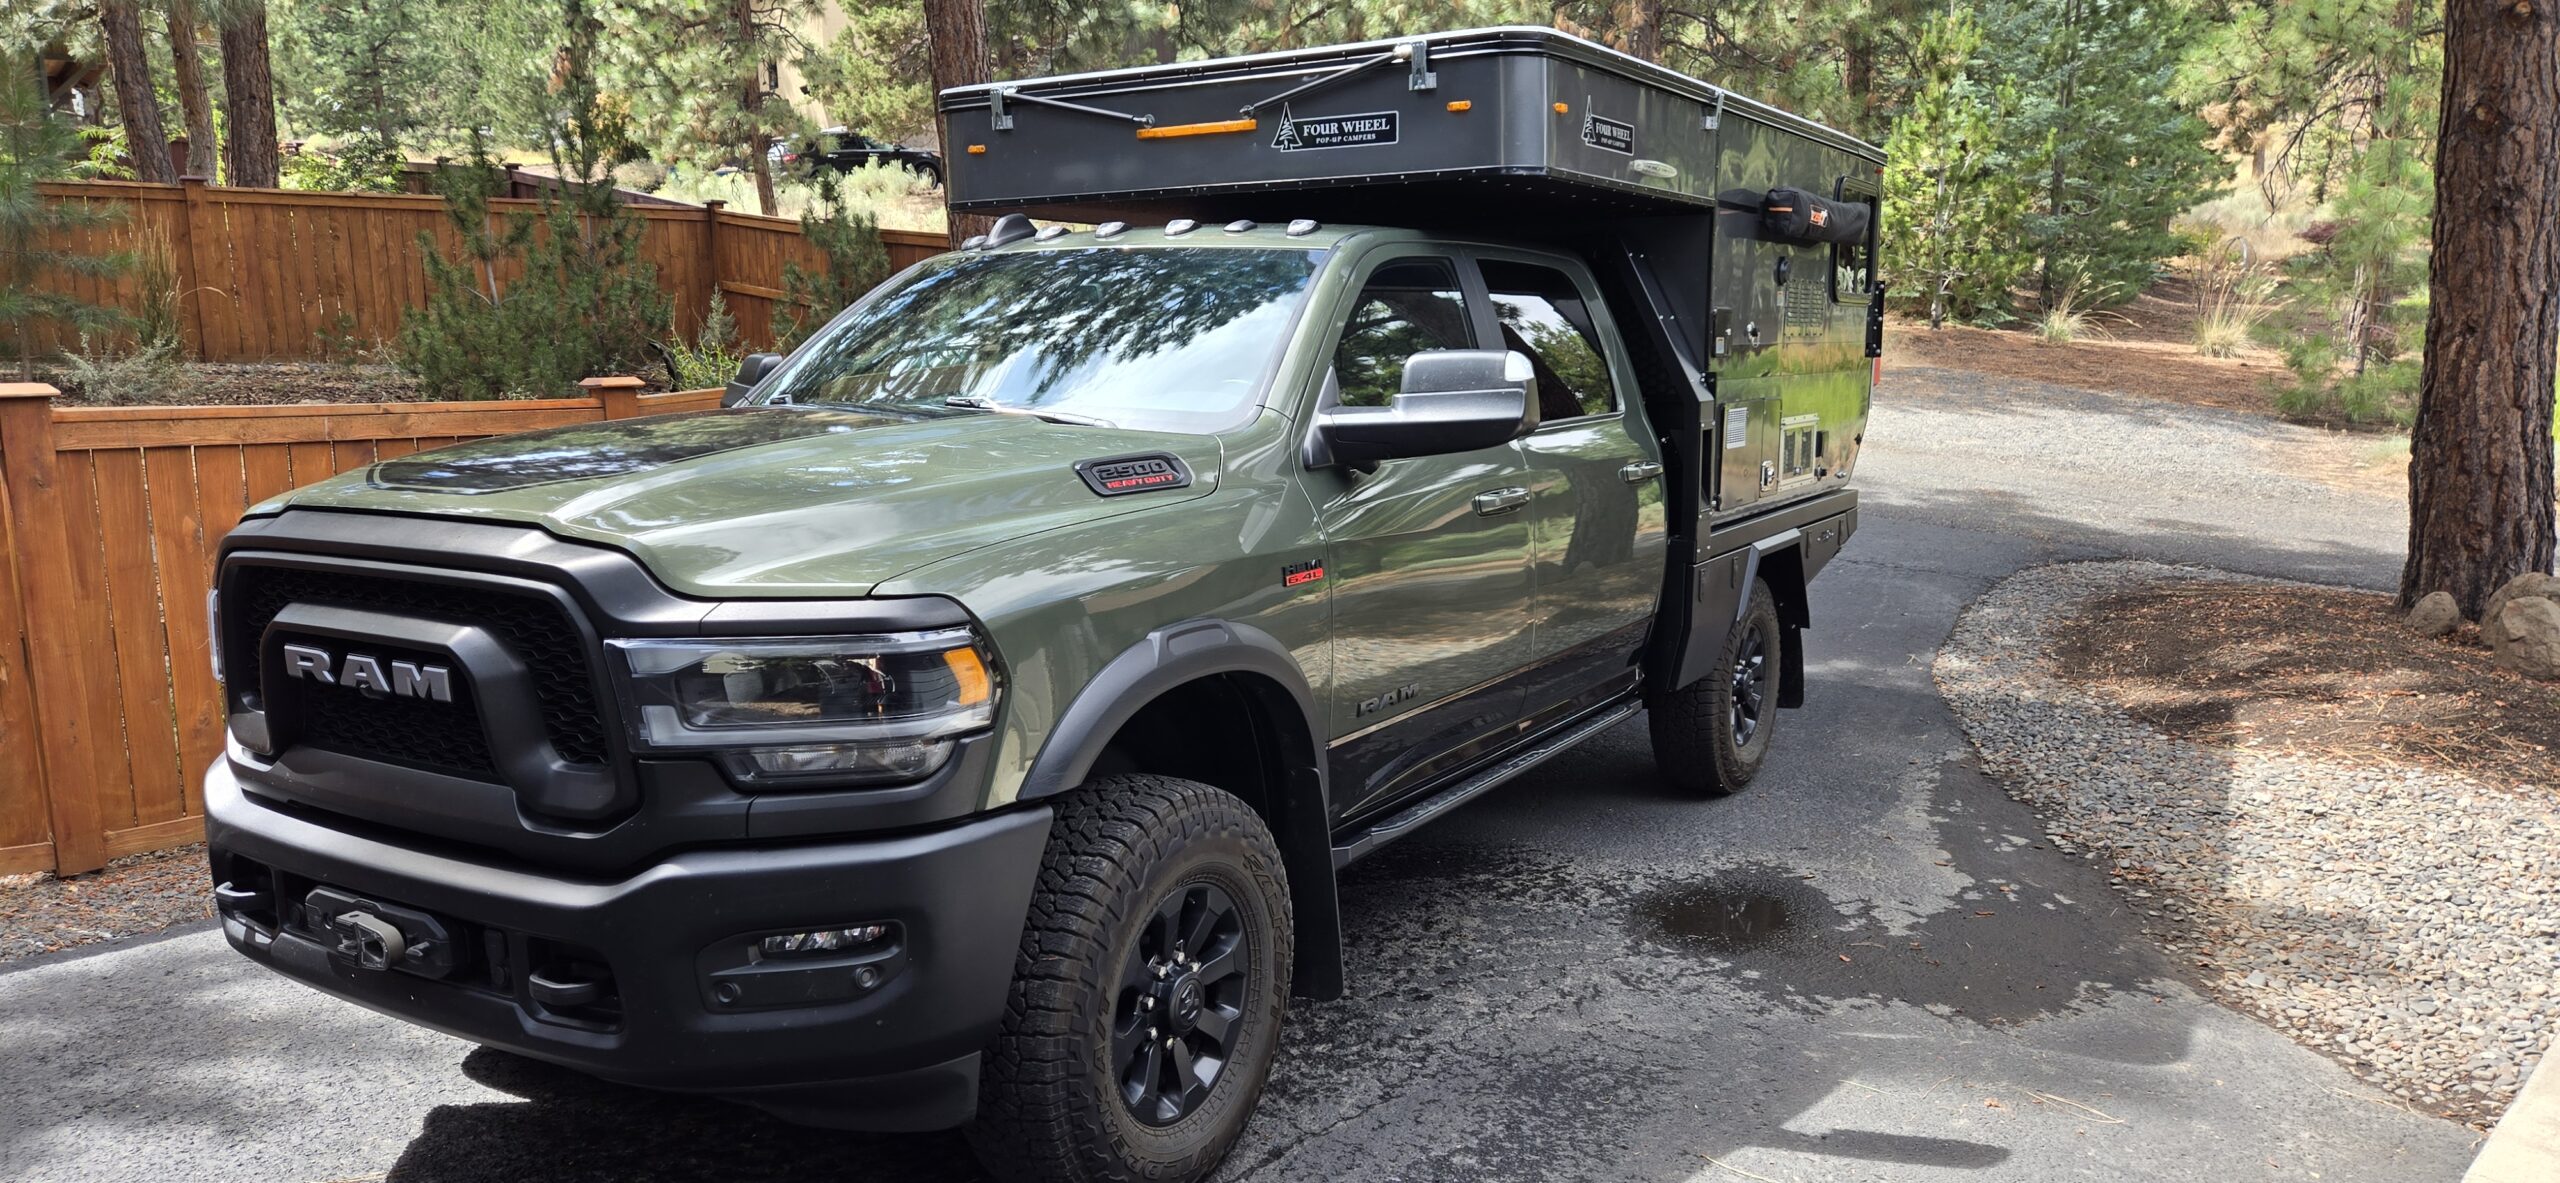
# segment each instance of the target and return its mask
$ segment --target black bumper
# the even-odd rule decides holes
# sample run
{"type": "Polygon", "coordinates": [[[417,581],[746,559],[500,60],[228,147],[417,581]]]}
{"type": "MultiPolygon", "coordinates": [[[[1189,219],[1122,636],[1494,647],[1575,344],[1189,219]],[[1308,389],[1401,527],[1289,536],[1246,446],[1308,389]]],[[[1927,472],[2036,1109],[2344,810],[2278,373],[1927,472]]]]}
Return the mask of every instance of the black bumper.
{"type": "Polygon", "coordinates": [[[468,860],[341,829],[244,793],[225,762],[206,776],[208,840],[217,879],[254,881],[272,890],[225,901],[223,930],[235,948],[289,976],[360,1005],[449,1034],[638,1086],[729,1095],[797,1120],[852,1128],[927,1129],[959,1124],[974,1111],[978,1055],[999,1022],[1052,812],[1045,807],[1024,808],[936,830],[877,839],[681,852],[619,881],[576,878],[468,860]],[[295,913],[303,891],[320,885],[445,925],[456,964],[437,978],[397,969],[361,969],[295,913]],[[869,957],[877,984],[852,987],[852,965],[732,986],[753,936],[764,933],[874,923],[896,925],[895,950],[869,957]],[[559,1010],[545,1006],[526,974],[564,956],[603,966],[609,1004],[559,1010]]]}

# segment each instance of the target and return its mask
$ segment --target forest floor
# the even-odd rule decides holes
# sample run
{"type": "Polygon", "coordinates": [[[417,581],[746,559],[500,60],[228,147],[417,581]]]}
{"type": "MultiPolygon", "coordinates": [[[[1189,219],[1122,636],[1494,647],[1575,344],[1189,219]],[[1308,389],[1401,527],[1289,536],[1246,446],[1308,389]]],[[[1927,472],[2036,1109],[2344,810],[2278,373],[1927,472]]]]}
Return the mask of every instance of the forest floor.
{"type": "Polygon", "coordinates": [[[2115,392],[2159,400],[2273,416],[2273,385],[2289,376],[2278,354],[2252,343],[2231,359],[2200,355],[2189,337],[2195,314],[2188,280],[2172,276],[2124,306],[2091,314],[2091,333],[2070,343],[2052,344],[2039,339],[2024,321],[1996,330],[1950,324],[1933,331],[1921,319],[1897,316],[1888,319],[1886,367],[1916,366],[1973,371],[2024,380],[2115,392]]]}

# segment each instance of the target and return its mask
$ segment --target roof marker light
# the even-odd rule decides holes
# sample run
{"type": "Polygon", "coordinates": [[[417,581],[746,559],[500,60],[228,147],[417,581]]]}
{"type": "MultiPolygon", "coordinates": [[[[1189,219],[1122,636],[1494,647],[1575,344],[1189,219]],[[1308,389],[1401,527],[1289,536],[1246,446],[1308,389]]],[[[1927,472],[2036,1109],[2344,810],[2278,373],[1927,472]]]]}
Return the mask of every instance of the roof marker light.
{"type": "Polygon", "coordinates": [[[1167,237],[1177,237],[1188,233],[1197,228],[1198,224],[1196,220],[1185,218],[1180,218],[1169,221],[1166,225],[1164,232],[1167,237]]]}
{"type": "Polygon", "coordinates": [[[1063,224],[1053,224],[1040,229],[1034,237],[1039,241],[1049,241],[1062,236],[1070,232],[1070,227],[1063,224]]]}
{"type": "Polygon", "coordinates": [[[1288,222],[1286,229],[1286,234],[1291,237],[1298,237],[1310,234],[1320,228],[1320,223],[1313,219],[1305,218],[1299,218],[1288,222]]]}
{"type": "Polygon", "coordinates": [[[1127,223],[1120,221],[1110,221],[1100,224],[1095,231],[1096,239],[1109,239],[1119,236],[1128,229],[1127,223]]]}
{"type": "Polygon", "coordinates": [[[1231,234],[1248,232],[1257,229],[1257,223],[1249,219],[1238,219],[1227,224],[1223,227],[1224,231],[1231,234]]]}

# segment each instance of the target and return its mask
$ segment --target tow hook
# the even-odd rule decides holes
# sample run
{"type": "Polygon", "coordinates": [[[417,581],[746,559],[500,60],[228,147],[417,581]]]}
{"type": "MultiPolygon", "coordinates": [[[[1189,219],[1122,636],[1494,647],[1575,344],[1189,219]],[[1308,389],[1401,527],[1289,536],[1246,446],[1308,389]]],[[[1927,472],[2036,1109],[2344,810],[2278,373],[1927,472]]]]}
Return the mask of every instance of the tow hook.
{"type": "Polygon", "coordinates": [[[395,970],[432,978],[444,978],[455,970],[457,950],[447,924],[429,913],[323,886],[312,889],[304,898],[298,927],[335,960],[365,971],[395,970]]]}
{"type": "Polygon", "coordinates": [[[350,910],[331,917],[331,926],[340,936],[336,952],[367,970],[385,970],[401,964],[409,954],[409,942],[399,927],[366,911],[350,910]]]}

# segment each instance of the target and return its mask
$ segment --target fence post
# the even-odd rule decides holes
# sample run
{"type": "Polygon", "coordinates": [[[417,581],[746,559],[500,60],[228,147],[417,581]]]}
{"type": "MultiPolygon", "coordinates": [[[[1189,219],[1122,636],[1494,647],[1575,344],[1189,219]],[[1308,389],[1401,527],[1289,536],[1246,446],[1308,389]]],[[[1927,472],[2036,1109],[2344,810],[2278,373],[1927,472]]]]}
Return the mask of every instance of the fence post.
{"type": "Polygon", "coordinates": [[[208,332],[205,305],[208,290],[206,277],[212,270],[202,255],[223,240],[219,228],[213,225],[213,210],[204,193],[209,179],[198,175],[180,178],[184,202],[179,220],[179,243],[176,251],[182,307],[186,310],[185,320],[194,330],[196,360],[207,362],[216,361],[208,332]]]}
{"type": "Polygon", "coordinates": [[[702,299],[698,302],[702,318],[708,318],[712,298],[720,293],[723,279],[720,268],[720,257],[717,246],[720,217],[725,205],[723,200],[709,200],[704,203],[705,223],[702,268],[704,278],[702,299]]]}
{"type": "Polygon", "coordinates": [[[610,420],[639,417],[642,413],[637,399],[644,384],[641,379],[631,376],[607,376],[582,379],[579,386],[601,401],[602,418],[610,420]]]}
{"type": "Polygon", "coordinates": [[[79,630],[70,625],[80,607],[71,569],[70,511],[60,487],[50,400],[60,392],[45,383],[0,383],[0,481],[4,481],[17,556],[20,601],[27,620],[27,676],[29,685],[43,690],[33,697],[56,874],[68,876],[105,866],[104,830],[90,769],[92,744],[120,741],[100,734],[82,712],[88,698],[79,630]]]}

